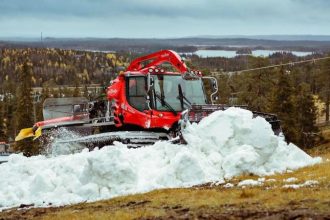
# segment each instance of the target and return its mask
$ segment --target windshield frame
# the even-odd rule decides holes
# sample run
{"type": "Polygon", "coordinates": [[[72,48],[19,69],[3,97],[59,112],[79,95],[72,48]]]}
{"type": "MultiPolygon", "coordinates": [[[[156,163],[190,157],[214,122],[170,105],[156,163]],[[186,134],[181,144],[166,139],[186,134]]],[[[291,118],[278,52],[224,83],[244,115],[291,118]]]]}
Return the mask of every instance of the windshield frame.
{"type": "MultiPolygon", "coordinates": [[[[145,93],[149,97],[150,103],[150,109],[163,112],[181,112],[190,107],[189,106],[185,101],[184,106],[184,108],[176,108],[176,106],[172,106],[172,104],[165,99],[164,101],[167,102],[161,107],[163,108],[158,108],[157,101],[161,101],[160,99],[156,97],[156,91],[155,89],[158,78],[156,77],[176,77],[181,80],[188,81],[186,82],[195,81],[199,81],[200,83],[201,89],[200,94],[202,94],[203,103],[196,103],[197,104],[207,104],[208,100],[207,101],[207,96],[205,92],[205,89],[204,84],[202,78],[199,78],[191,80],[187,80],[183,78],[181,74],[176,74],[170,73],[172,74],[161,73],[163,74],[151,74],[151,76],[153,83],[149,91],[149,94],[145,93]]],[[[141,109],[136,108],[136,106],[130,101],[129,84],[130,79],[133,78],[143,77],[145,80],[145,89],[147,85],[147,80],[145,75],[139,74],[131,74],[131,75],[124,77],[127,79],[125,84],[126,90],[125,88],[126,99],[129,105],[135,109],[142,112],[141,109]]],[[[180,97],[179,96],[178,86],[174,88],[176,95],[177,93],[177,97],[180,97]]],[[[191,97],[187,96],[185,93],[184,98],[186,98],[190,101],[191,97]]],[[[177,102],[181,104],[179,98],[177,100],[177,102]]],[[[184,85],[180,83],[181,87],[184,85]]],[[[195,104],[193,101],[192,104],[195,104]]],[[[159,96],[161,95],[160,93],[159,96]]]]}
{"type": "MultiPolygon", "coordinates": [[[[192,100],[192,104],[207,104],[207,99],[205,91],[204,84],[202,80],[202,78],[199,78],[191,80],[187,80],[182,77],[182,74],[152,74],[151,76],[153,79],[153,85],[151,89],[150,90],[151,94],[150,95],[151,99],[152,109],[159,111],[168,112],[173,112],[173,110],[172,110],[167,107],[164,107],[167,105],[162,105],[162,108],[158,108],[156,93],[157,92],[155,87],[158,80],[158,77],[177,77],[181,80],[183,80],[187,82],[197,81],[199,82],[201,87],[200,96],[203,100],[204,101],[199,103],[195,103],[192,100]]],[[[181,112],[190,107],[187,103],[184,103],[185,108],[184,106],[183,110],[182,107],[178,108],[176,106],[172,106],[166,98],[165,99],[166,102],[171,105],[172,109],[173,109],[177,112],[181,112]]],[[[178,87],[176,87],[172,89],[174,89],[176,94],[177,94],[177,98],[179,95],[178,87]]],[[[185,94],[184,97],[191,101],[189,95],[185,94]]],[[[178,103],[176,104],[181,104],[179,98],[178,98],[177,99],[178,103]]],[[[181,85],[182,88],[183,84],[179,83],[175,86],[181,85]]]]}

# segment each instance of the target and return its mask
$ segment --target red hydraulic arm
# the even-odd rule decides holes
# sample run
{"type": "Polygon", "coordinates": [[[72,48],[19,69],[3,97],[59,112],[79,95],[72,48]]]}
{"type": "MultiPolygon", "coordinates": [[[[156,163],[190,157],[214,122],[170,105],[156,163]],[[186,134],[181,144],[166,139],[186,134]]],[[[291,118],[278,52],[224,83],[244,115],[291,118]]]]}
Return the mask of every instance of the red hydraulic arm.
{"type": "Polygon", "coordinates": [[[168,62],[172,64],[180,73],[184,73],[188,71],[188,69],[186,65],[179,55],[175,52],[171,50],[162,50],[142,57],[140,57],[132,61],[130,65],[128,66],[127,71],[138,71],[143,72],[149,68],[155,66],[159,65],[163,63],[168,62]],[[147,61],[151,62],[144,66],[143,67],[142,63],[147,61]]]}

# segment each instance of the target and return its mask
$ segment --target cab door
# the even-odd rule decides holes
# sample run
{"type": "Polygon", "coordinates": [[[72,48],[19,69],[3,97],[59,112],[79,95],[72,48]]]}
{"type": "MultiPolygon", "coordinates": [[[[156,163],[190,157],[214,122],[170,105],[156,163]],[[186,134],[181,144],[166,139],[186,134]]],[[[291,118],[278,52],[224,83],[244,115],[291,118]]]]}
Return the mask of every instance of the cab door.
{"type": "Polygon", "coordinates": [[[127,77],[126,84],[126,96],[128,104],[126,109],[126,113],[124,116],[125,123],[137,125],[144,128],[150,128],[151,120],[151,114],[152,112],[148,106],[146,82],[146,77],[142,75],[143,76],[131,76],[127,77]]]}
{"type": "Polygon", "coordinates": [[[137,110],[141,112],[145,111],[143,110],[148,110],[146,95],[146,80],[144,76],[132,76],[128,78],[127,83],[127,100],[130,105],[137,110]]]}

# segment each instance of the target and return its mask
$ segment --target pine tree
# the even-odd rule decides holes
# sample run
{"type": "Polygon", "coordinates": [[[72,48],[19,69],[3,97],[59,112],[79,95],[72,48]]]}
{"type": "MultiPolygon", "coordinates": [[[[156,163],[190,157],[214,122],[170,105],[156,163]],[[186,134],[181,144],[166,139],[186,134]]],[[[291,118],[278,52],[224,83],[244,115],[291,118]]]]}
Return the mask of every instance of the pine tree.
{"type": "Polygon", "coordinates": [[[84,87],[84,91],[83,89],[84,95],[83,96],[87,98],[89,98],[89,93],[87,85],[85,83],[84,87]]]}
{"type": "Polygon", "coordinates": [[[318,128],[315,126],[316,116],[316,109],[311,91],[309,84],[303,83],[298,87],[297,91],[296,100],[296,106],[297,112],[296,116],[297,120],[297,127],[299,132],[298,135],[298,142],[300,146],[305,147],[312,147],[315,143],[316,133],[318,132],[318,128]]]}
{"type": "MultiPolygon", "coordinates": [[[[32,77],[31,68],[28,63],[24,63],[19,73],[19,78],[17,96],[17,107],[15,117],[16,115],[17,128],[18,130],[31,127],[33,124],[33,101],[31,95],[32,91],[32,87],[31,78],[32,77]]],[[[26,155],[30,156],[37,153],[37,150],[32,141],[33,140],[27,139],[29,140],[23,140],[16,143],[15,150],[22,152],[26,155]]]]}
{"type": "Polygon", "coordinates": [[[3,81],[4,91],[3,109],[4,119],[4,130],[5,134],[8,139],[9,142],[13,141],[15,137],[17,129],[16,126],[15,116],[16,106],[16,84],[14,81],[13,77],[8,77],[8,78],[4,83],[3,81]]]}
{"type": "Polygon", "coordinates": [[[39,102],[35,103],[36,113],[36,117],[37,121],[41,121],[44,120],[43,115],[43,104],[46,98],[50,97],[50,92],[48,87],[47,86],[43,86],[42,89],[41,94],[41,98],[40,96],[39,102]]]}
{"type": "Polygon", "coordinates": [[[322,73],[320,77],[322,84],[321,96],[325,103],[325,110],[326,122],[329,123],[330,119],[330,59],[326,60],[325,60],[322,66],[322,73]]]}
{"type": "Polygon", "coordinates": [[[4,110],[4,127],[5,133],[8,138],[8,141],[13,141],[15,137],[17,129],[16,126],[15,114],[16,108],[16,98],[15,96],[7,95],[6,99],[5,97],[4,110]]]}
{"type": "Polygon", "coordinates": [[[74,83],[74,87],[75,86],[72,96],[75,97],[80,97],[81,95],[80,96],[79,81],[77,76],[74,83]]]}
{"type": "Polygon", "coordinates": [[[287,141],[297,143],[297,137],[296,122],[295,118],[296,110],[294,104],[294,98],[293,100],[294,93],[294,89],[292,85],[292,80],[289,74],[282,68],[280,71],[278,81],[276,86],[274,90],[273,100],[271,104],[271,111],[277,114],[278,117],[281,121],[281,125],[287,141]]]}
{"type": "Polygon", "coordinates": [[[4,110],[4,100],[0,100],[0,142],[3,141],[7,140],[7,138],[5,134],[5,125],[4,110]]]}

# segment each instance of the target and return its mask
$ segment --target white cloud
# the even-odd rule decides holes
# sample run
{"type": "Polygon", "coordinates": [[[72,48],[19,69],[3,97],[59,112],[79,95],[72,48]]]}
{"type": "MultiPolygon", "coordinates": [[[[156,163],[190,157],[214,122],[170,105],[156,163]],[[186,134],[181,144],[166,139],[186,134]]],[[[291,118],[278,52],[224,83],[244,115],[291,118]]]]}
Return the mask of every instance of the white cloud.
{"type": "Polygon", "coordinates": [[[42,31],[51,36],[72,36],[117,37],[170,37],[198,35],[255,34],[330,34],[328,26],[330,22],[330,1],[322,0],[309,1],[305,0],[235,0],[165,0],[94,0],[14,0],[0,0],[0,36],[14,36],[38,35],[42,31]]]}

